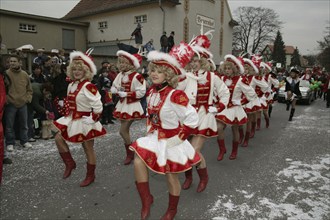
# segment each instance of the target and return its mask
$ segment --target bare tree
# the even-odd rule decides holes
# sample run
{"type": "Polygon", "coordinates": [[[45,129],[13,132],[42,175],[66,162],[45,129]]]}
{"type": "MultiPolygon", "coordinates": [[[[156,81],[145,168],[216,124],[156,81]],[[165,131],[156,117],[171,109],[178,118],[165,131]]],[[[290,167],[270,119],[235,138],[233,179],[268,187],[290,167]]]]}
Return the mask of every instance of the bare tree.
{"type": "Polygon", "coordinates": [[[330,26],[327,26],[325,31],[325,35],[321,41],[318,41],[320,52],[317,57],[320,64],[328,71],[330,71],[330,61],[329,63],[330,57],[330,26]]]}
{"type": "Polygon", "coordinates": [[[272,9],[265,8],[259,7],[240,7],[234,12],[235,20],[240,24],[234,28],[233,39],[233,45],[234,49],[255,53],[262,50],[266,45],[273,41],[277,33],[281,28],[282,23],[279,19],[279,15],[272,9]]]}

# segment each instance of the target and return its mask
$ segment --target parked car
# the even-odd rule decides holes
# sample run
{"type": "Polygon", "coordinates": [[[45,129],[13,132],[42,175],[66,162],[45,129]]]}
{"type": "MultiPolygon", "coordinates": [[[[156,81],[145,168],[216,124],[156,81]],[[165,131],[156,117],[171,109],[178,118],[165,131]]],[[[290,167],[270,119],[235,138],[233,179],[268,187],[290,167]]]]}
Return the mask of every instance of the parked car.
{"type": "MultiPolygon", "coordinates": [[[[314,101],[315,97],[314,93],[316,92],[310,88],[310,82],[305,80],[300,80],[300,86],[299,88],[302,96],[301,97],[298,101],[299,103],[303,103],[309,105],[314,101]]],[[[285,85],[284,85],[279,89],[278,96],[278,102],[285,102],[285,85]]]]}

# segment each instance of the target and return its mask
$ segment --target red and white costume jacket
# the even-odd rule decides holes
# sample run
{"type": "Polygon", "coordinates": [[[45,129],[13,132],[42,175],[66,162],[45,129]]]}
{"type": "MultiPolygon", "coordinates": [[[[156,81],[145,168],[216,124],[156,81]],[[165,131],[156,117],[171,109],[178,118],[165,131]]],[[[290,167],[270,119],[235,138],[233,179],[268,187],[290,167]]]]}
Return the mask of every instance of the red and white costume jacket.
{"type": "Polygon", "coordinates": [[[305,74],[301,76],[300,79],[301,80],[305,80],[311,82],[312,78],[313,79],[311,75],[309,74],[305,74]]]}
{"type": "Polygon", "coordinates": [[[198,113],[199,117],[199,122],[195,134],[200,135],[207,137],[213,137],[218,135],[217,130],[217,124],[214,112],[209,112],[209,107],[212,106],[216,107],[218,113],[224,110],[229,101],[230,94],[228,88],[220,78],[212,72],[200,70],[196,73],[187,73],[185,78],[181,81],[178,88],[184,91],[189,99],[190,104],[195,108],[198,113]]]}
{"type": "Polygon", "coordinates": [[[201,159],[187,139],[188,137],[196,127],[198,123],[198,115],[196,111],[189,103],[188,98],[184,92],[165,85],[165,86],[157,88],[155,86],[150,89],[147,97],[148,105],[147,136],[138,139],[138,140],[131,144],[130,149],[135,151],[138,156],[143,160],[149,169],[161,174],[183,172],[190,169],[193,165],[197,164],[201,159]],[[180,141],[173,142],[174,138],[175,139],[180,141]]]}
{"type": "Polygon", "coordinates": [[[69,104],[68,106],[68,110],[66,115],[53,122],[55,126],[60,132],[63,138],[68,141],[76,143],[80,143],[106,134],[106,131],[98,120],[99,119],[103,109],[100,95],[96,86],[87,80],[83,80],[81,81],[75,81],[70,83],[68,87],[68,91],[67,98],[69,104]],[[83,122],[83,116],[91,116],[95,122],[91,124],[87,124],[83,122]]]}
{"type": "Polygon", "coordinates": [[[268,84],[268,91],[270,94],[267,98],[267,102],[268,104],[272,104],[274,101],[273,102],[274,94],[275,96],[277,90],[279,87],[279,82],[277,78],[270,74],[266,74],[264,78],[265,78],[265,79],[268,84]]]}
{"type": "Polygon", "coordinates": [[[230,92],[230,97],[229,102],[226,109],[216,115],[217,120],[219,120],[227,124],[234,125],[242,125],[247,123],[247,116],[242,106],[242,100],[243,102],[242,93],[245,97],[249,101],[255,100],[257,96],[253,88],[249,84],[248,80],[244,77],[238,76],[229,77],[224,75],[223,80],[227,86],[230,92]]]}
{"type": "MultiPolygon", "coordinates": [[[[266,81],[262,80],[258,80],[256,76],[248,75],[250,76],[246,76],[246,80],[248,81],[250,86],[256,91],[257,95],[261,92],[260,91],[264,92],[264,93],[268,91],[268,85],[266,81]]],[[[251,113],[259,111],[262,109],[262,106],[259,98],[255,98],[257,99],[252,100],[245,105],[244,104],[244,108],[247,113],[251,113]]]]}
{"type": "Polygon", "coordinates": [[[256,92],[258,97],[261,104],[262,109],[268,109],[267,97],[268,98],[270,94],[270,88],[267,81],[266,81],[265,77],[261,76],[255,76],[256,83],[258,83],[255,88],[255,92],[256,92]]]}
{"type": "Polygon", "coordinates": [[[131,120],[140,119],[144,118],[144,111],[140,103],[140,99],[146,94],[146,83],[142,75],[136,72],[130,71],[126,72],[122,72],[118,74],[113,83],[111,87],[115,87],[119,91],[126,92],[128,97],[121,98],[118,102],[113,113],[113,117],[123,120],[131,120]]]}

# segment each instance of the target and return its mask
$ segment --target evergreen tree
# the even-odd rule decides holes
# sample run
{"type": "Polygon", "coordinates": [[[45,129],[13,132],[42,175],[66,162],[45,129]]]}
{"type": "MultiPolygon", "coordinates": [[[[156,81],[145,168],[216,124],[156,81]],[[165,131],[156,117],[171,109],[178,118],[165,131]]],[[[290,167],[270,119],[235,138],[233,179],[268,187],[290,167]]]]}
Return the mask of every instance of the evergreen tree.
{"type": "Polygon", "coordinates": [[[296,49],[295,49],[291,59],[291,65],[290,63],[291,68],[293,66],[300,67],[301,65],[300,60],[300,56],[298,48],[296,46],[296,49]]]}
{"type": "Polygon", "coordinates": [[[277,63],[281,63],[282,67],[286,67],[286,60],[285,47],[280,31],[278,31],[275,39],[274,46],[272,54],[272,59],[275,64],[277,63]]]}

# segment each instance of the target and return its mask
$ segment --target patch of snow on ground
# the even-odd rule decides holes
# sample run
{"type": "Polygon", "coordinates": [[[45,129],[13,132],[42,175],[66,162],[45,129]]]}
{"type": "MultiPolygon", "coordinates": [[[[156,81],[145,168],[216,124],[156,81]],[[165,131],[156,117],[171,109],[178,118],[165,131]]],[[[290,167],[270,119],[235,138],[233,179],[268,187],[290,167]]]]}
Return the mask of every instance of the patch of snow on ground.
{"type": "Polygon", "coordinates": [[[230,219],[234,218],[237,219],[280,219],[284,218],[289,219],[325,219],[329,217],[330,209],[330,202],[329,198],[330,192],[330,171],[329,167],[330,163],[330,153],[314,160],[309,164],[287,158],[288,167],[277,173],[275,186],[277,187],[278,196],[275,200],[263,195],[259,195],[255,192],[248,192],[252,189],[235,189],[239,196],[235,200],[229,195],[224,195],[218,196],[218,200],[210,208],[205,214],[215,220],[230,219]]]}

